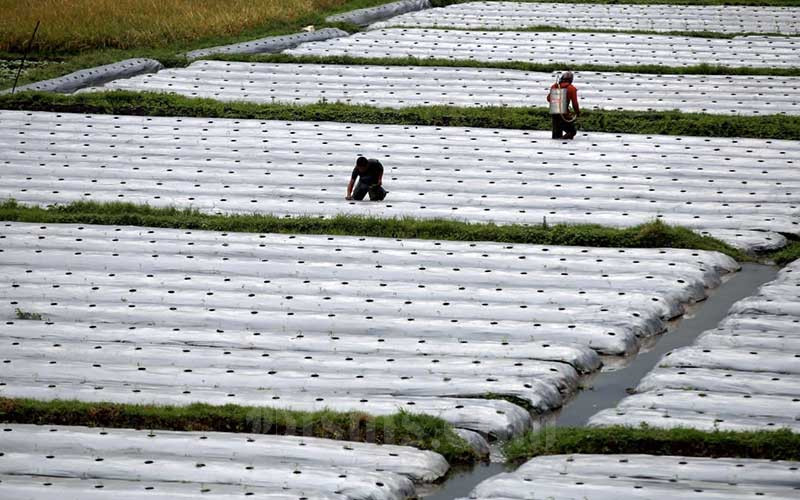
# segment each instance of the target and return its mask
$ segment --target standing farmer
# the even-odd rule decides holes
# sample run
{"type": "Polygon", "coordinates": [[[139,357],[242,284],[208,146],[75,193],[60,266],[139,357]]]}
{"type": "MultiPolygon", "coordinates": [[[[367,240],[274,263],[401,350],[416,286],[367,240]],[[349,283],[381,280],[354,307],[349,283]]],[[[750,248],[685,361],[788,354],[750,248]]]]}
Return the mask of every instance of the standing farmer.
{"type": "Polygon", "coordinates": [[[569,71],[565,71],[560,77],[558,83],[553,84],[546,100],[550,103],[550,112],[552,120],[552,139],[573,139],[576,134],[576,129],[575,122],[580,114],[577,93],[577,88],[572,84],[573,80],[573,74],[569,71]],[[572,113],[570,113],[569,108],[570,102],[572,105],[572,113]]]}
{"type": "Polygon", "coordinates": [[[347,188],[346,200],[363,200],[368,192],[371,201],[380,201],[384,199],[387,193],[382,186],[382,181],[384,169],[381,163],[376,159],[368,159],[364,157],[358,157],[347,188]]]}

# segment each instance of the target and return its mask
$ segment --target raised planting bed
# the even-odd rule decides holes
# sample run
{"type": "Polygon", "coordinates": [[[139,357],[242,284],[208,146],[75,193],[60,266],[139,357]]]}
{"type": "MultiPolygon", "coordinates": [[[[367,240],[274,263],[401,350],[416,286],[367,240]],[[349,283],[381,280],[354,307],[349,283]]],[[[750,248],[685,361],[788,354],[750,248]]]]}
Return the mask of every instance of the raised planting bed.
{"type": "Polygon", "coordinates": [[[566,53],[570,65],[656,65],[668,67],[687,67],[703,64],[710,64],[731,67],[745,67],[792,68],[800,65],[800,43],[795,38],[778,36],[738,37],[728,39],[606,33],[574,32],[536,32],[444,30],[416,28],[376,29],[347,37],[320,42],[311,42],[283,52],[292,55],[347,56],[379,58],[416,57],[422,59],[438,59],[495,62],[509,62],[564,63],[566,53]]]}
{"type": "Polygon", "coordinates": [[[173,498],[194,495],[218,499],[249,495],[286,499],[298,498],[396,500],[415,496],[414,482],[429,482],[441,478],[448,469],[447,462],[438,454],[407,447],[336,441],[305,437],[291,437],[205,432],[179,432],[123,429],[94,429],[82,427],[3,424],[2,454],[0,458],[0,495],[6,498],[46,498],[53,494],[70,494],[82,498],[108,497],[133,498],[173,498]]]}
{"type": "Polygon", "coordinates": [[[626,498],[652,498],[681,500],[688,497],[715,499],[743,499],[758,496],[779,499],[795,499],[800,482],[797,472],[800,462],[757,460],[753,459],[695,458],[676,456],[636,455],[559,455],[538,457],[528,462],[512,473],[500,474],[481,483],[470,493],[469,498],[476,499],[490,498],[525,499],[532,496],[557,500],[579,498],[603,499],[626,498]]]}
{"type": "MultiPolygon", "coordinates": [[[[322,101],[393,108],[421,106],[498,107],[544,107],[547,90],[558,77],[558,73],[521,71],[505,69],[413,66],[391,66],[253,63],[228,61],[198,61],[185,68],[175,68],[127,79],[116,80],[94,90],[121,90],[162,92],[227,101],[261,103],[314,104],[322,101]]],[[[765,77],[746,75],[711,76],[703,75],[661,75],[586,71],[574,73],[582,109],[599,110],[663,111],[678,110],[689,113],[760,116],[773,114],[800,115],[800,77],[768,77],[769,91],[764,86],[765,77]]]]}
{"type": "Polygon", "coordinates": [[[1,111],[4,126],[0,133],[0,159],[5,171],[0,196],[29,204],[64,204],[79,200],[106,202],[115,201],[196,209],[205,213],[254,213],[294,216],[368,215],[385,219],[406,216],[504,224],[594,224],[626,228],[655,220],[684,226],[749,251],[763,251],[783,247],[787,241],[780,233],[800,234],[800,183],[794,171],[800,143],[787,141],[664,136],[589,134],[572,142],[551,140],[548,133],[534,131],[219,119],[88,115],[1,111]],[[345,202],[345,190],[357,153],[380,159],[386,168],[385,185],[390,192],[384,203],[345,202]]]}
{"type": "Polygon", "coordinates": [[[715,429],[749,430],[786,428],[799,432],[798,416],[800,409],[800,347],[798,329],[800,318],[800,261],[796,261],[782,270],[777,279],[762,286],[757,295],[742,300],[733,305],[729,314],[719,327],[700,336],[692,346],[674,350],[666,354],[657,367],[638,386],[635,394],[621,401],[617,408],[601,412],[590,419],[590,424],[600,426],[621,424],[634,426],[644,423],[656,427],[689,427],[708,430],[715,429]]]}
{"type": "Polygon", "coordinates": [[[666,320],[681,314],[685,306],[704,297],[736,263],[719,253],[684,250],[638,250],[465,243],[344,237],[238,234],[123,227],[5,223],[2,236],[3,272],[11,285],[4,293],[2,310],[10,338],[3,342],[3,396],[184,405],[195,401],[314,410],[325,408],[385,415],[402,408],[417,413],[434,414],[457,426],[500,438],[526,431],[531,422],[527,409],[541,414],[558,408],[577,388],[580,376],[599,368],[595,352],[618,355],[635,353],[642,341],[663,331],[666,320]],[[522,407],[489,397],[506,397],[526,407],[522,407]]]}
{"type": "Polygon", "coordinates": [[[553,3],[484,1],[462,3],[400,15],[389,20],[373,24],[372,29],[392,26],[484,29],[513,29],[557,26],[563,28],[627,31],[697,32],[730,33],[773,33],[800,34],[800,8],[781,7],[714,5],[647,5],[571,3],[567,5],[553,5],[553,3]]]}

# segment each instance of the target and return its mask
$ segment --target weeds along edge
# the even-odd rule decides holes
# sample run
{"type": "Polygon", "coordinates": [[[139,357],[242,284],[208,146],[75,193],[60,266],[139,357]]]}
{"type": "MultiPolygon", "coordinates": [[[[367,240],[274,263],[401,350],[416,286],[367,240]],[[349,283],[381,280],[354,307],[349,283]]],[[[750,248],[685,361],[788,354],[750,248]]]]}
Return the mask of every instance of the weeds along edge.
{"type": "Polygon", "coordinates": [[[0,203],[0,220],[39,223],[66,223],[116,225],[237,232],[266,233],[317,234],[461,241],[493,241],[506,243],[638,248],[682,248],[722,252],[739,261],[750,261],[752,257],[716,239],[698,234],[684,228],[671,226],[658,221],[628,228],[617,228],[595,225],[497,225],[489,223],[473,223],[436,219],[397,218],[393,219],[342,215],[327,219],[309,216],[288,218],[262,214],[238,215],[219,215],[205,214],[194,210],[121,203],[75,202],[70,204],[43,208],[21,205],[12,199],[0,203]]]}
{"type": "Polygon", "coordinates": [[[536,456],[571,454],[639,454],[699,457],[723,457],[780,460],[800,460],[800,435],[787,430],[741,431],[705,431],[686,428],[662,429],[645,426],[639,427],[614,426],[610,427],[552,427],[539,432],[530,432],[505,444],[504,451],[508,461],[520,463],[536,456]]]}
{"type": "Polygon", "coordinates": [[[42,401],[30,399],[0,397],[0,421],[7,423],[47,425],[58,425],[159,430],[224,432],[304,436],[339,440],[411,446],[440,453],[450,464],[465,464],[474,463],[481,459],[465,440],[456,434],[452,426],[435,417],[402,412],[386,416],[373,416],[358,412],[336,412],[328,410],[306,412],[264,407],[253,407],[234,405],[219,406],[197,403],[187,406],[142,405],[114,403],[94,403],[64,400],[42,401]]]}

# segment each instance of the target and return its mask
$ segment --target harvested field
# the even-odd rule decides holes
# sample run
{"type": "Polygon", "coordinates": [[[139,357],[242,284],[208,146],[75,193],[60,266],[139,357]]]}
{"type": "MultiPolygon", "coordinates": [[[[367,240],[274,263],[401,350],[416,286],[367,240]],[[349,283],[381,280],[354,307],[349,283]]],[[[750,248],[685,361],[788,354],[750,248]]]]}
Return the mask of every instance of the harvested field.
{"type": "Polygon", "coordinates": [[[75,52],[89,49],[158,47],[205,38],[237,36],[242,32],[270,25],[287,24],[324,9],[330,9],[345,4],[347,0],[294,0],[290,2],[278,0],[206,0],[202,2],[187,0],[40,0],[0,0],[0,9],[4,14],[4,22],[0,27],[0,51],[22,52],[38,19],[42,24],[32,50],[38,52],[75,52]]]}

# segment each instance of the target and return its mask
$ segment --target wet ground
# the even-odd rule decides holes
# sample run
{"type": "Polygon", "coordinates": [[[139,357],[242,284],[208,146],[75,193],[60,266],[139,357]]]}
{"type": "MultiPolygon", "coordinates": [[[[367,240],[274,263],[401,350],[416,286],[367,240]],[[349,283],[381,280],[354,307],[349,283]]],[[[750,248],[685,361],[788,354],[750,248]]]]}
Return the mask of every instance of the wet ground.
{"type": "MultiPolygon", "coordinates": [[[[727,278],[721,286],[711,292],[708,299],[695,305],[681,318],[671,323],[666,333],[658,337],[657,342],[639,352],[636,357],[625,362],[610,360],[609,367],[585,382],[585,389],[581,391],[564,408],[559,414],[548,416],[542,425],[581,426],[594,414],[600,410],[616,406],[656,364],[666,352],[679,347],[690,345],[698,335],[707,330],[712,329],[723,319],[733,303],[755,293],[759,286],[775,278],[778,271],[776,267],[757,264],[743,264],[741,271],[727,278]]],[[[453,469],[445,482],[421,491],[421,496],[427,500],[449,500],[466,497],[477,484],[490,477],[515,468],[499,461],[488,464],[453,469]]]]}

